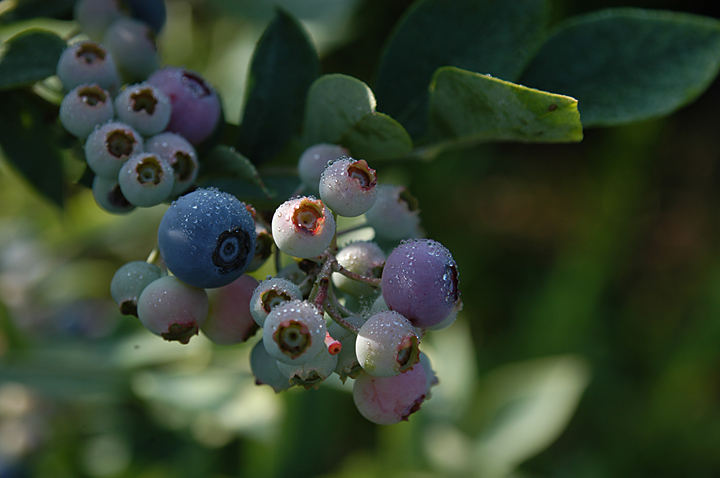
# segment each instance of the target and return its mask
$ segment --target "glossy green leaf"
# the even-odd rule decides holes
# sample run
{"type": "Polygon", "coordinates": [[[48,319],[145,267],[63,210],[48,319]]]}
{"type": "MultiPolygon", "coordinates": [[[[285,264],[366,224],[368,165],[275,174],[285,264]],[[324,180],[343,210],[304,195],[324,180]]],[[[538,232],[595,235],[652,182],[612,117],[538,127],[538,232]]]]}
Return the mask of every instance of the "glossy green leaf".
{"type": "Polygon", "coordinates": [[[202,157],[201,162],[201,168],[199,174],[199,182],[204,182],[214,178],[229,179],[239,180],[254,185],[269,196],[269,194],[253,163],[247,158],[233,149],[224,145],[220,145],[211,150],[208,154],[202,157]]]}
{"type": "Polygon", "coordinates": [[[315,49],[305,32],[296,20],[282,10],[278,10],[274,19],[263,34],[258,43],[251,63],[245,107],[241,125],[236,142],[237,149],[256,163],[269,159],[282,150],[289,140],[300,132],[308,88],[319,75],[319,60],[315,49]]]}
{"type": "Polygon", "coordinates": [[[680,13],[625,8],[606,10],[571,19],[562,25],[543,47],[522,78],[521,83],[542,89],[570,95],[577,98],[584,126],[610,126],[669,114],[699,96],[715,78],[720,68],[720,22],[710,18],[680,13]]]}
{"type": "Polygon", "coordinates": [[[424,0],[416,3],[401,21],[387,44],[373,88],[377,96],[380,110],[397,118],[415,138],[425,130],[429,84],[435,71],[441,66],[453,66],[514,81],[541,45],[545,37],[547,5],[545,0],[424,0]]]}
{"type": "Polygon", "coordinates": [[[451,67],[445,67],[438,70],[431,85],[429,134],[431,138],[441,143],[460,142],[464,144],[494,141],[546,142],[569,142],[580,141],[583,136],[576,100],[570,97],[532,89],[495,78],[451,67]]]}
{"type": "Polygon", "coordinates": [[[55,74],[58,60],[67,43],[54,33],[38,29],[29,29],[11,38],[2,44],[3,53],[0,59],[0,90],[15,88],[32,84],[55,74]]]}
{"type": "Polygon", "coordinates": [[[64,176],[61,153],[57,146],[55,128],[59,128],[56,122],[57,111],[46,111],[44,101],[29,93],[12,91],[10,92],[0,92],[0,102],[3,106],[0,118],[0,148],[5,159],[43,196],[61,208],[64,201],[64,176]]]}
{"type": "Polygon", "coordinates": [[[308,146],[322,142],[340,144],[348,148],[355,157],[371,160],[385,159],[401,156],[411,151],[412,141],[402,125],[387,115],[375,111],[376,102],[373,93],[365,83],[355,78],[339,74],[321,76],[310,88],[306,113],[304,142],[308,146]]]}
{"type": "Polygon", "coordinates": [[[308,93],[304,129],[304,141],[307,146],[323,142],[337,143],[343,135],[365,116],[374,112],[376,103],[373,93],[365,83],[350,76],[339,74],[323,75],[313,83],[308,93]]]}
{"type": "Polygon", "coordinates": [[[364,116],[349,130],[345,132],[338,142],[349,149],[353,157],[371,160],[379,160],[399,157],[411,152],[413,145],[412,140],[401,124],[389,116],[384,114],[375,112],[364,116]]]}

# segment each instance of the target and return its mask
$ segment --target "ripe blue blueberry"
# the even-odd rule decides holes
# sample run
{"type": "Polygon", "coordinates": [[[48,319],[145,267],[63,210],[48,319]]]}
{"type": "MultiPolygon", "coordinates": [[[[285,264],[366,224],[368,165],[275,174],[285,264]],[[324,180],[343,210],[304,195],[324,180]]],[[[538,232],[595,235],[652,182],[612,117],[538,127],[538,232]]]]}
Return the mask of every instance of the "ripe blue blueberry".
{"type": "Polygon", "coordinates": [[[171,118],[166,131],[178,133],[194,145],[198,145],[211,136],[221,118],[221,107],[220,98],[212,87],[198,74],[192,71],[177,67],[168,66],[154,72],[147,81],[162,91],[170,98],[172,106],[171,118]]]}
{"type": "Polygon", "coordinates": [[[120,78],[111,54],[103,45],[90,41],[80,41],[70,45],[63,51],[57,64],[56,73],[66,91],[82,84],[94,83],[111,92],[116,91],[120,84],[120,78]]]}
{"type": "Polygon", "coordinates": [[[67,131],[80,139],[84,139],[99,125],[105,123],[113,118],[114,114],[112,99],[109,92],[96,84],[82,84],[70,90],[61,102],[59,113],[60,122],[67,131]]]}
{"type": "Polygon", "coordinates": [[[160,253],[168,269],[175,275],[187,283],[197,287],[208,288],[221,287],[234,281],[244,273],[254,254],[255,248],[255,224],[244,203],[232,195],[213,188],[201,188],[182,196],[173,202],[162,218],[158,230],[158,242],[160,253]]]}
{"type": "Polygon", "coordinates": [[[96,175],[108,178],[117,179],[119,171],[128,159],[143,150],[143,140],[140,134],[127,124],[115,121],[111,121],[96,128],[88,137],[84,146],[84,150],[87,163],[90,168],[96,175]]]}
{"type": "Polygon", "coordinates": [[[150,207],[158,205],[168,199],[172,190],[174,179],[172,167],[163,157],[150,153],[138,153],[127,160],[119,171],[118,180],[122,193],[129,202],[139,207],[150,207]]]}
{"type": "Polygon", "coordinates": [[[133,18],[121,17],[112,22],[105,32],[102,42],[111,53],[122,76],[129,82],[143,81],[153,72],[159,68],[160,64],[159,54],[155,40],[155,34],[149,26],[142,22],[133,18]]]}
{"type": "Polygon", "coordinates": [[[429,239],[406,240],[395,248],[388,257],[382,275],[382,286],[383,296],[389,309],[399,312],[410,320],[414,326],[424,328],[439,324],[451,313],[459,298],[457,266],[450,252],[439,242],[429,239]]]}
{"type": "Polygon", "coordinates": [[[166,127],[170,119],[171,105],[168,97],[152,85],[145,83],[141,83],[127,86],[121,89],[114,101],[115,113],[119,120],[126,123],[134,128],[142,135],[148,137],[162,132],[166,127]]]}

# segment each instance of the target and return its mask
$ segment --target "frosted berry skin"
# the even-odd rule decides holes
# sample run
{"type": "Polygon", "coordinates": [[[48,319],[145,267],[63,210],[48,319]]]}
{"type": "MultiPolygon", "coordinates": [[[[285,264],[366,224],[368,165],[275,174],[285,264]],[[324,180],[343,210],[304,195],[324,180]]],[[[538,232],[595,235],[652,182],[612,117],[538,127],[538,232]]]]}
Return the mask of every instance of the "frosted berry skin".
{"type": "Polygon", "coordinates": [[[141,21],[132,18],[122,17],[113,21],[106,30],[102,42],[112,54],[121,76],[128,82],[136,82],[144,80],[160,67],[160,61],[155,38],[155,34],[149,26],[141,21]]]}
{"type": "Polygon", "coordinates": [[[139,296],[145,287],[162,276],[161,270],[156,266],[143,261],[131,261],[121,266],[115,273],[110,284],[110,288],[111,296],[119,306],[120,312],[124,315],[133,315],[137,316],[137,301],[139,296]]]}
{"type": "Polygon", "coordinates": [[[349,151],[341,146],[328,143],[320,143],[309,147],[302,153],[298,161],[298,174],[306,190],[313,194],[319,194],[319,186],[320,178],[328,163],[349,155],[349,151]]]}
{"type": "Polygon", "coordinates": [[[244,273],[254,254],[255,246],[254,222],[244,203],[232,195],[213,188],[201,188],[182,196],[173,202],[162,218],[158,230],[158,244],[160,253],[168,269],[182,280],[196,287],[209,288],[222,287],[234,281],[244,273]]]}
{"type": "Polygon", "coordinates": [[[201,328],[202,333],[213,342],[220,345],[230,345],[244,342],[254,335],[259,328],[251,315],[249,304],[253,293],[259,282],[251,276],[244,274],[230,284],[219,288],[211,289],[207,291],[210,302],[210,308],[208,316],[201,328]]]}
{"type": "Polygon", "coordinates": [[[290,364],[303,364],[309,362],[325,347],[326,325],[322,315],[312,303],[300,300],[295,300],[280,305],[274,308],[264,321],[263,330],[263,342],[268,354],[279,361],[290,364]]]}
{"type": "Polygon", "coordinates": [[[250,366],[257,385],[268,385],[277,393],[291,388],[294,384],[291,380],[279,371],[277,360],[269,355],[266,350],[263,342],[261,339],[252,349],[250,357],[250,366]]]}
{"type": "Polygon", "coordinates": [[[438,324],[449,315],[459,298],[457,266],[450,252],[439,242],[429,239],[416,239],[402,242],[390,254],[383,269],[382,280],[383,297],[389,309],[397,311],[406,317],[417,327],[425,328],[438,324]]]}
{"type": "Polygon", "coordinates": [[[62,125],[71,134],[81,139],[85,139],[94,130],[96,126],[107,122],[114,117],[114,109],[112,99],[109,92],[96,84],[82,84],[69,91],[62,100],[59,111],[59,118],[62,125]]]}
{"type": "Polygon", "coordinates": [[[275,307],[290,301],[302,299],[302,294],[300,288],[294,283],[285,278],[275,277],[261,282],[253,292],[249,307],[252,315],[258,326],[262,327],[267,316],[275,307]]]}
{"type": "Polygon", "coordinates": [[[106,211],[115,214],[126,214],[134,210],[136,206],[129,202],[122,193],[117,179],[107,178],[99,176],[95,176],[92,185],[92,193],[97,205],[106,211]]]}
{"type": "Polygon", "coordinates": [[[96,41],[102,40],[105,32],[112,22],[125,15],[120,6],[120,0],[78,0],[74,7],[74,18],[79,24],[81,31],[86,34],[92,39],[96,41]]]}
{"type": "Polygon", "coordinates": [[[143,325],[151,332],[169,341],[178,341],[186,345],[193,335],[197,335],[208,314],[209,304],[207,294],[204,289],[193,287],[172,276],[165,276],[147,285],[138,298],[138,317],[143,325]]]}
{"type": "Polygon", "coordinates": [[[111,121],[96,128],[88,137],[84,146],[85,157],[88,165],[96,175],[116,179],[120,170],[125,162],[131,157],[143,151],[143,138],[137,131],[127,124],[115,121],[111,121]]]}
{"type": "Polygon", "coordinates": [[[386,377],[397,375],[407,370],[419,361],[418,337],[410,321],[397,312],[391,311],[384,311],[370,317],[359,330],[356,342],[356,353],[360,366],[368,373],[375,376],[386,377]]]}
{"type": "Polygon", "coordinates": [[[167,14],[164,2],[163,0],[125,0],[130,10],[131,15],[135,18],[149,25],[155,33],[159,33],[165,24],[167,18],[167,14]]]}
{"type": "Polygon", "coordinates": [[[163,157],[150,153],[138,153],[127,160],[119,171],[118,180],[122,193],[129,202],[139,207],[150,207],[158,205],[168,199],[174,182],[172,167],[163,157]]]}
{"type": "Polygon", "coordinates": [[[329,164],[321,175],[319,186],[319,194],[324,203],[337,214],[346,217],[355,217],[365,213],[372,207],[376,199],[377,176],[374,169],[369,168],[365,160],[355,160],[351,158],[343,158],[329,164]]]}
{"type": "Polygon", "coordinates": [[[116,91],[121,81],[112,56],[103,45],[90,41],[80,41],[70,45],[63,51],[58,62],[56,72],[66,91],[82,84],[93,83],[109,91],[116,91]]]}
{"type": "Polygon", "coordinates": [[[318,389],[321,383],[331,375],[335,369],[338,361],[337,355],[332,355],[328,352],[327,348],[323,348],[312,360],[302,364],[289,364],[279,361],[277,363],[278,368],[283,375],[287,377],[293,383],[307,389],[318,389]]]}
{"type": "Polygon", "coordinates": [[[405,239],[417,236],[419,227],[419,211],[417,201],[405,187],[380,183],[377,188],[377,196],[374,204],[365,214],[366,221],[375,231],[377,237],[393,240],[405,239]]]}
{"type": "Polygon", "coordinates": [[[272,235],[279,249],[284,253],[295,257],[309,259],[319,256],[328,248],[335,234],[336,227],[334,218],[331,212],[322,201],[311,197],[297,197],[287,201],[277,208],[272,218],[272,235]]]}
{"type": "Polygon", "coordinates": [[[165,130],[169,122],[171,113],[171,106],[169,98],[157,88],[147,83],[141,83],[123,87],[114,100],[115,113],[118,119],[134,128],[145,137],[153,136],[165,130]]]}
{"type": "Polygon", "coordinates": [[[411,369],[401,374],[390,377],[378,377],[362,372],[355,381],[353,388],[353,397],[355,405],[361,415],[371,422],[382,425],[388,425],[406,421],[411,414],[419,410],[426,397],[427,383],[427,376],[421,364],[418,364],[411,369]]]}
{"type": "Polygon", "coordinates": [[[162,91],[170,98],[172,109],[170,121],[167,127],[167,131],[178,133],[184,137],[191,143],[196,146],[210,137],[221,118],[221,107],[220,98],[212,87],[197,73],[181,68],[168,66],[154,72],[147,81],[162,91]]]}
{"type": "MultiPolygon", "coordinates": [[[[377,278],[381,277],[382,269],[385,262],[385,254],[376,242],[354,242],[346,245],[336,254],[336,258],[339,264],[349,271],[368,277],[377,278]]],[[[378,289],[369,285],[356,280],[351,279],[339,273],[334,273],[332,276],[333,282],[337,288],[349,294],[359,297],[370,297],[377,293],[378,289]]]]}
{"type": "Polygon", "coordinates": [[[169,132],[162,132],[147,139],[145,143],[146,150],[164,157],[168,160],[173,169],[175,179],[173,189],[170,196],[174,197],[183,193],[190,189],[195,182],[199,169],[198,157],[195,148],[183,137],[178,134],[169,132]]]}

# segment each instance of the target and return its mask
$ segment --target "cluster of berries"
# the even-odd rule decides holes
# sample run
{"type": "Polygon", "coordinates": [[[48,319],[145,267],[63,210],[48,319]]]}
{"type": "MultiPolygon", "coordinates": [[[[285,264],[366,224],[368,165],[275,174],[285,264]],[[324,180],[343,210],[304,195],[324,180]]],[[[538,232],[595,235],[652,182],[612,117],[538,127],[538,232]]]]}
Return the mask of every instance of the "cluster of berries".
{"type": "Polygon", "coordinates": [[[93,192],[99,205],[110,212],[125,213],[137,206],[147,207],[172,200],[157,229],[157,245],[146,261],[132,261],[117,269],[111,283],[111,294],[123,314],[136,316],[151,333],[185,344],[200,332],[216,344],[228,345],[245,342],[260,330],[262,337],[252,350],[250,364],[258,384],[267,384],[277,392],[296,386],[316,388],[335,372],[343,382],[352,378],[354,401],[361,415],[378,424],[395,424],[417,411],[438,381],[427,357],[419,348],[427,332],[451,325],[461,307],[457,266],[449,251],[439,242],[421,238],[417,202],[404,187],[378,183],[376,171],[338,144],[317,144],[304,151],[298,161],[301,192],[265,215],[227,192],[194,185],[199,165],[196,148],[211,136],[222,116],[219,97],[198,74],[175,67],[160,68],[151,33],[162,27],[162,22],[148,21],[147,10],[131,8],[135,4],[149,7],[163,2],[129,2],[130,8],[123,11],[118,0],[83,0],[77,3],[76,18],[88,35],[104,41],[80,41],[69,46],[58,63],[58,75],[68,93],[60,106],[60,119],[65,128],[83,142],[88,167],[94,173],[93,192]],[[375,241],[352,242],[338,248],[337,217],[363,217],[375,233],[375,241]],[[249,274],[259,269],[275,251],[276,274],[260,282],[249,274]],[[279,268],[281,253],[294,258],[290,266],[279,268]],[[125,63],[130,48],[134,50],[136,67],[125,63]]]}
{"type": "Polygon", "coordinates": [[[149,207],[177,197],[192,188],[199,169],[198,157],[195,147],[208,139],[219,124],[222,116],[219,96],[201,76],[183,68],[168,66],[161,68],[154,37],[166,21],[163,1],[80,0],[76,5],[75,18],[89,38],[70,43],[59,59],[56,71],[66,93],[61,103],[59,114],[61,123],[67,131],[84,142],[84,152],[88,167],[94,174],[93,193],[98,205],[109,212],[124,213],[138,207],[149,207]]]}

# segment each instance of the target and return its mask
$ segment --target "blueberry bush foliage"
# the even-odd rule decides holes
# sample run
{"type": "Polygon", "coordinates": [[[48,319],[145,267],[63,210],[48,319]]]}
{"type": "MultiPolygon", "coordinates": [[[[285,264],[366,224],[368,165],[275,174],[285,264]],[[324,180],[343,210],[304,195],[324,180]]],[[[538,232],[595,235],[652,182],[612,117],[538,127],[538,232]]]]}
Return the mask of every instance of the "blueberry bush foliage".
{"type": "Polygon", "coordinates": [[[720,466],[715,452],[720,439],[720,412],[716,408],[719,327],[705,322],[717,309],[717,254],[712,254],[709,210],[684,206],[712,195],[712,167],[720,151],[701,105],[719,101],[713,87],[720,68],[720,21],[713,12],[680,12],[662,2],[623,6],[551,0],[286,1],[170,0],[1,0],[0,5],[0,181],[0,471],[0,476],[379,476],[638,476],[668,472],[710,477],[720,466]],[[706,196],[687,193],[700,183],[706,196]]]}

